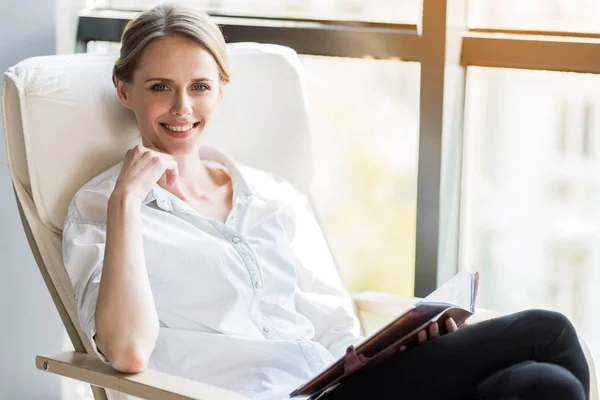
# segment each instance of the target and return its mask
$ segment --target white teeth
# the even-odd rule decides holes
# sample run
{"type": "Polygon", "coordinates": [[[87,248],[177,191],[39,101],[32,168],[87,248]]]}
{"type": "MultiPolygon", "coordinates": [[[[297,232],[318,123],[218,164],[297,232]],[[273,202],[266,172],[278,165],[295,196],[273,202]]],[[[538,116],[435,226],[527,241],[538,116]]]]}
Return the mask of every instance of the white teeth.
{"type": "Polygon", "coordinates": [[[194,124],[192,124],[184,126],[175,126],[167,124],[164,124],[164,126],[168,128],[170,130],[177,132],[184,132],[189,130],[193,128],[194,124]]]}

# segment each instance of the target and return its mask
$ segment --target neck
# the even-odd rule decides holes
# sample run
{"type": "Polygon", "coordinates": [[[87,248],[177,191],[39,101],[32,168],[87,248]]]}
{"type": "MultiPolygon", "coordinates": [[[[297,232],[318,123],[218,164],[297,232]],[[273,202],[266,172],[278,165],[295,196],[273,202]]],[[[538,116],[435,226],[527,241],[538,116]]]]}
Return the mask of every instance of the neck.
{"type": "Polygon", "coordinates": [[[206,167],[196,151],[190,154],[181,156],[176,156],[175,159],[178,165],[178,170],[179,174],[174,187],[166,187],[164,188],[184,200],[198,198],[214,189],[215,184],[210,172],[206,167]]]}

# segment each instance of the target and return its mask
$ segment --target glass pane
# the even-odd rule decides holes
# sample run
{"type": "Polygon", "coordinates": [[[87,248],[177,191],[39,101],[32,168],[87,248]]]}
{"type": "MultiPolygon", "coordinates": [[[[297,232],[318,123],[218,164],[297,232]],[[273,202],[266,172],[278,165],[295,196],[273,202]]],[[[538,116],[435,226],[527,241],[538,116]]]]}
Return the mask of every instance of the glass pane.
{"type": "MultiPolygon", "coordinates": [[[[314,154],[314,179],[312,193],[314,204],[343,277],[350,291],[375,290],[407,295],[413,295],[414,267],[414,253],[416,230],[416,194],[420,64],[388,60],[358,59],[309,56],[301,55],[312,121],[312,142],[314,154]]],[[[88,52],[118,51],[119,43],[89,42],[88,52]]]]}
{"type": "Polygon", "coordinates": [[[530,0],[526,1],[516,0],[475,0],[470,3],[470,25],[478,27],[491,28],[499,28],[529,30],[571,31],[580,32],[600,32],[600,3],[596,0],[530,0]]]}
{"type": "Polygon", "coordinates": [[[530,308],[543,308],[559,311],[567,315],[580,331],[597,359],[600,359],[600,321],[597,309],[600,297],[600,155],[600,76],[558,72],[481,68],[469,67],[468,74],[461,222],[460,263],[465,268],[481,271],[481,294],[478,306],[509,312],[530,308]]]}
{"type": "Polygon", "coordinates": [[[419,64],[389,61],[302,56],[313,123],[313,143],[315,155],[315,175],[313,197],[322,220],[334,254],[350,291],[375,290],[411,295],[413,291],[416,217],[417,139],[419,115],[419,64]]]}
{"type": "MultiPolygon", "coordinates": [[[[210,13],[218,13],[231,15],[260,16],[287,18],[322,19],[329,20],[353,20],[379,22],[404,23],[416,23],[420,18],[421,0],[197,0],[192,3],[200,6],[210,13]]],[[[162,2],[161,0],[88,0],[88,6],[105,7],[122,10],[144,10],[162,2]]]]}
{"type": "Polygon", "coordinates": [[[113,52],[118,53],[120,50],[121,44],[118,42],[91,41],[87,43],[86,53],[104,53],[113,52]]]}

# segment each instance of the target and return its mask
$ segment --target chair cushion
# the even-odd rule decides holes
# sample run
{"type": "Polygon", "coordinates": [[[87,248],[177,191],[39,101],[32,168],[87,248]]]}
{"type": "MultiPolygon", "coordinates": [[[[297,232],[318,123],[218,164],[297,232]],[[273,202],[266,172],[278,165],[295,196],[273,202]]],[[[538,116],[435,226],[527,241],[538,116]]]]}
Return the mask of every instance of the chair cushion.
{"type": "MultiPolygon", "coordinates": [[[[92,178],[123,159],[125,152],[140,141],[134,114],[119,103],[111,78],[111,73],[117,54],[106,54],[80,54],[29,58],[9,69],[5,75],[4,93],[5,121],[20,121],[6,125],[9,163],[14,175],[31,194],[42,223],[55,232],[61,232],[69,201],[80,187],[92,178]]],[[[232,76],[232,81],[225,87],[223,103],[206,142],[220,148],[242,163],[276,173],[306,193],[310,183],[311,167],[307,106],[302,81],[299,59],[293,50],[282,46],[251,43],[228,44],[232,76]]]]}

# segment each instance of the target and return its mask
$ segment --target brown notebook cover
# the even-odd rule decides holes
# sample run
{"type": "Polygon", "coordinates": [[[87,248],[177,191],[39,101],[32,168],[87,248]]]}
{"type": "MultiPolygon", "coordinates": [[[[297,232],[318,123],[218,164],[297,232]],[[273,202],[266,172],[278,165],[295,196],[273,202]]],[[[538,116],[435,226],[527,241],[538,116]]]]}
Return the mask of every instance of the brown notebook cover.
{"type": "MultiPolygon", "coordinates": [[[[349,376],[362,368],[372,367],[387,359],[399,351],[400,345],[405,345],[409,348],[417,343],[417,336],[418,332],[428,327],[432,322],[443,321],[450,317],[454,319],[458,326],[462,325],[474,312],[479,276],[477,272],[473,273],[463,270],[427,297],[413,306],[394,320],[371,336],[355,348],[351,345],[347,349],[346,354],[321,373],[291,393],[290,397],[302,396],[314,399],[324,392],[332,389],[349,376]]],[[[441,334],[446,333],[445,323],[439,325],[441,334]]]]}

